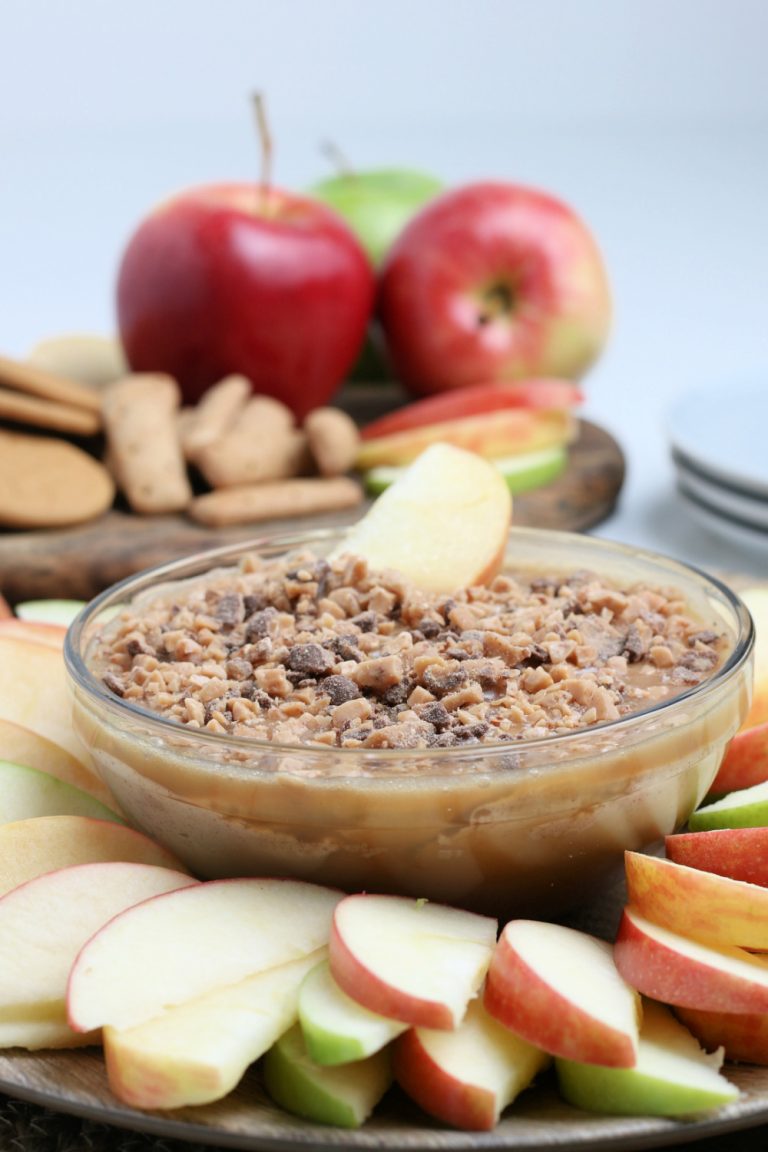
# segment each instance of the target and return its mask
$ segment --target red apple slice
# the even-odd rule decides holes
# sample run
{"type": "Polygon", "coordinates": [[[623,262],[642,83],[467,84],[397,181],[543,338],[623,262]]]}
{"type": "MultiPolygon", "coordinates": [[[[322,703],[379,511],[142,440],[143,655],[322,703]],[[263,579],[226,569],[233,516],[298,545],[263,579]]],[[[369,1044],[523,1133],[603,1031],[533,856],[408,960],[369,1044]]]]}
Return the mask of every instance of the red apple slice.
{"type": "Polygon", "coordinates": [[[683,935],[707,943],[753,949],[768,949],[768,888],[733,879],[661,858],[629,851],[624,854],[628,900],[638,913],[657,924],[683,935]]]}
{"type": "Polygon", "coordinates": [[[484,1007],[506,1027],[551,1054],[585,1062],[631,1068],[637,1056],[640,1016],[640,998],[617,971],[610,943],[568,927],[531,920],[514,920],[504,927],[489,969],[484,992],[484,1007]]]}
{"type": "Polygon", "coordinates": [[[571,409],[582,402],[583,394],[573,381],[556,378],[542,378],[509,382],[496,382],[455,389],[412,402],[365,425],[360,431],[363,441],[377,439],[397,433],[447,421],[460,420],[471,416],[500,412],[508,408],[553,409],[571,409]]]}
{"type": "Polygon", "coordinates": [[[404,465],[412,462],[429,446],[436,443],[449,443],[487,458],[534,451],[571,442],[576,437],[578,425],[568,410],[550,409],[511,408],[504,410],[426,425],[365,441],[361,444],[354,464],[361,471],[384,465],[404,465]]]}
{"type": "Polygon", "coordinates": [[[513,501],[501,474],[482,457],[447,444],[435,444],[421,455],[406,472],[377,499],[366,514],[351,529],[333,555],[351,554],[365,557],[373,568],[394,568],[417,586],[427,590],[448,592],[492,579],[502,563],[508,536],[513,501]]]}
{"type": "Polygon", "coordinates": [[[13,616],[13,611],[4,596],[0,593],[0,619],[11,617],[13,616]]]}
{"type": "Polygon", "coordinates": [[[768,961],[738,948],[725,947],[717,948],[696,941],[653,923],[628,905],[623,912],[614,948],[616,964],[624,979],[644,995],[674,1006],[694,1007],[710,1011],[741,1012],[768,1012],[768,961]]]}
{"type": "Polygon", "coordinates": [[[324,949],[295,960],[269,968],[242,981],[213,990],[186,1003],[171,1007],[155,1018],[127,1030],[105,1027],[103,1039],[109,1084],[116,1096],[134,1108],[167,1109],[208,1103],[223,1097],[237,1085],[249,1065],[261,1056],[295,1023],[299,988],[304,975],[324,956],[324,949]]]}
{"type": "Polygon", "coordinates": [[[741,729],[733,738],[709,790],[709,797],[712,798],[768,781],[768,720],[752,727],[741,729]]]}
{"type": "Polygon", "coordinates": [[[22,619],[14,617],[0,618],[0,636],[16,637],[20,639],[47,645],[61,651],[63,646],[67,628],[58,624],[22,619]]]}
{"type": "Polygon", "coordinates": [[[185,891],[149,901],[114,919],[86,943],[73,966],[68,989],[68,1009],[71,1026],[80,1032],[107,1025],[122,1029],[138,1026],[170,1008],[227,985],[232,985],[266,969],[312,954],[327,943],[332,913],[341,893],[302,881],[267,878],[212,880],[185,891]]]}
{"type": "Polygon", "coordinates": [[[107,806],[116,809],[116,803],[111,794],[92,768],[63,748],[36,732],[21,725],[0,717],[0,758],[46,772],[60,780],[88,792],[107,806]]]}
{"type": "Polygon", "coordinates": [[[148,864],[186,873],[187,869],[167,850],[140,832],[121,824],[80,815],[50,815],[21,820],[0,826],[0,896],[43,873],[81,864],[116,861],[148,864]]]}
{"type": "MultiPolygon", "coordinates": [[[[162,867],[134,863],[104,862],[73,866],[41,875],[13,889],[0,899],[0,1023],[5,1044],[28,1045],[38,1031],[31,1026],[42,1021],[48,1022],[62,1045],[75,1040],[67,1026],[65,997],[70,968],[83,944],[110,919],[128,907],[152,896],[197,884],[192,878],[162,867]]],[[[53,1042],[50,1033],[45,1043],[53,1042]]]]}
{"type": "Polygon", "coordinates": [[[723,1048],[727,1060],[768,1065],[768,1013],[732,1013],[705,1011],[690,1007],[676,1007],[675,1014],[704,1047],[708,1052],[723,1048]]]}
{"type": "Polygon", "coordinates": [[[677,863],[736,880],[768,887],[768,827],[715,829],[705,831],[680,833],[666,837],[665,848],[667,857],[677,863]]]}
{"type": "Polygon", "coordinates": [[[332,976],[346,994],[373,1012],[411,1024],[443,1029],[456,1027],[483,982],[496,940],[497,922],[491,918],[452,907],[397,896],[355,895],[343,899],[334,913],[329,946],[329,963],[332,976]]]}
{"type": "Polygon", "coordinates": [[[71,721],[71,702],[66,680],[64,663],[61,651],[48,645],[0,634],[0,717],[30,729],[63,748],[77,759],[83,759],[86,752],[74,732],[71,721]]]}
{"type": "Polygon", "coordinates": [[[470,1002],[462,1023],[453,1031],[418,1028],[409,1029],[393,1045],[393,1069],[396,1080],[407,1094],[429,1115],[463,1130],[489,1131],[496,1125],[502,1112],[550,1062],[549,1056],[500,1024],[484,1010],[481,1001],[470,1002]]]}

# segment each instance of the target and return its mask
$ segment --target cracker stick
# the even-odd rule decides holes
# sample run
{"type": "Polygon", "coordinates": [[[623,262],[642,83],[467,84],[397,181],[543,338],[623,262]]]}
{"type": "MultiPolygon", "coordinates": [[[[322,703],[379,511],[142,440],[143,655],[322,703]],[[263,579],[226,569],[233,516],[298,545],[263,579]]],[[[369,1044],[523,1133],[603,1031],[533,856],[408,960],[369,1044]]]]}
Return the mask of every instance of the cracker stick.
{"type": "Polygon", "coordinates": [[[362,503],[363,493],[359,484],[347,477],[330,478],[294,478],[218,490],[196,497],[188,507],[188,514],[198,522],[213,527],[261,521],[273,518],[298,517],[346,509],[362,503]]]}
{"type": "Polygon", "coordinates": [[[16,392],[0,387],[0,418],[60,432],[88,436],[93,435],[100,431],[102,422],[98,412],[79,407],[16,392]]]}
{"type": "Polygon", "coordinates": [[[80,382],[56,375],[30,364],[19,362],[0,355],[0,384],[10,389],[60,403],[82,408],[95,412],[100,411],[101,402],[99,394],[80,382]]]}
{"type": "Polygon", "coordinates": [[[195,463],[212,488],[232,487],[297,475],[309,462],[305,434],[295,427],[293,413],[284,405],[271,397],[260,395],[249,399],[238,416],[234,426],[196,452],[195,463]]]}
{"type": "Polygon", "coordinates": [[[308,439],[309,448],[319,473],[324,476],[340,475],[348,471],[354,463],[360,442],[360,435],[354,420],[343,410],[329,406],[322,406],[311,411],[305,419],[303,427],[308,439]]]}
{"type": "Polygon", "coordinates": [[[108,456],[113,465],[117,481],[132,509],[139,513],[152,514],[176,511],[186,507],[192,496],[177,430],[177,414],[180,398],[179,387],[171,377],[161,374],[144,373],[129,376],[106,386],[103,392],[103,414],[108,446],[108,456]]]}
{"type": "Polygon", "coordinates": [[[180,433],[183,451],[187,459],[193,461],[200,450],[226,433],[241,413],[252,391],[250,381],[242,375],[231,375],[221,380],[206,391],[195,407],[183,409],[179,415],[184,419],[180,426],[180,433]]]}

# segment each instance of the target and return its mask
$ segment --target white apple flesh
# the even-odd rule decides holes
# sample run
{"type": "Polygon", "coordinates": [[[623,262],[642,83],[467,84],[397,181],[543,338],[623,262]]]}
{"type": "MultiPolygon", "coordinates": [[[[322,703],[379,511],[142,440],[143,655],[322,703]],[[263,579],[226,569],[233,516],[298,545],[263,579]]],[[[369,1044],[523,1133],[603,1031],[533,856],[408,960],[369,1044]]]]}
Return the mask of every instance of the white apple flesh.
{"type": "Polygon", "coordinates": [[[511,518],[513,500],[501,474],[489,462],[474,454],[447,444],[436,444],[425,450],[396,482],[390,486],[352,528],[334,554],[348,553],[365,557],[373,568],[393,568],[419,587],[433,592],[448,591],[491,580],[502,564],[511,518]]]}
{"type": "Polygon", "coordinates": [[[90,794],[43,771],[6,761],[0,761],[0,825],[20,820],[42,816],[71,814],[85,816],[122,823],[122,818],[90,794]]]}
{"type": "Polygon", "coordinates": [[[248,1066],[262,1056],[296,1020],[299,987],[308,970],[317,964],[324,949],[299,959],[281,964],[171,1008],[145,1023],[126,1030],[105,1027],[103,1039],[109,1085],[117,1097],[134,1108],[168,1109],[209,1103],[224,1097],[238,1084],[248,1066]]]}
{"type": "Polygon", "coordinates": [[[0,758],[45,772],[94,796],[108,807],[114,807],[114,801],[106,787],[92,768],[63,748],[28,728],[0,717],[0,758]]]}
{"type": "Polygon", "coordinates": [[[178,872],[186,872],[185,867],[172,854],[139,831],[117,823],[80,815],[49,815],[11,822],[0,826],[0,896],[25,882],[45,873],[81,864],[114,861],[140,863],[169,868],[178,872]]]}
{"type": "Polygon", "coordinates": [[[689,818],[688,827],[694,832],[724,828],[759,827],[768,825],[768,780],[745,788],[736,790],[709,804],[699,807],[689,818]]]}
{"type": "Polygon", "coordinates": [[[73,964],[68,991],[68,1014],[73,1029],[85,1031],[108,1025],[122,1030],[144,1023],[170,1007],[184,1003],[223,986],[236,983],[270,967],[306,957],[327,943],[332,914],[341,894],[337,891],[300,881],[266,878],[214,880],[149,902],[113,920],[90,939],[73,964]]]}
{"type": "Polygon", "coordinates": [[[736,1102],[740,1095],[738,1088],[719,1072],[724,1059],[722,1050],[707,1055],[687,1029],[662,1004],[644,1002],[643,1019],[637,1063],[632,1069],[610,1068],[561,1060],[556,1061],[559,1089],[567,1101],[582,1109],[617,1115],[650,1116],[691,1116],[736,1102]]]}
{"type": "Polygon", "coordinates": [[[640,1016],[640,997],[616,969],[611,944],[569,927],[532,920],[513,920],[504,927],[492,959],[484,991],[484,1006],[497,1020],[533,1044],[554,1055],[600,1064],[629,1068],[637,1058],[640,1016]]]}
{"type": "Polygon", "coordinates": [[[486,974],[496,940],[497,922],[491,918],[448,906],[403,897],[360,894],[344,898],[334,912],[329,945],[330,970],[337,984],[353,999],[371,1011],[402,1022],[436,1028],[454,1028],[461,1021],[470,1000],[476,996],[486,974]]]}
{"type": "Polygon", "coordinates": [[[0,635],[0,717],[30,729],[64,749],[77,759],[83,760],[87,753],[76,736],[71,721],[71,702],[66,680],[63,656],[60,650],[51,646],[15,637],[0,635]]]}
{"type": "Polygon", "coordinates": [[[486,1131],[495,1127],[501,1114],[550,1062],[550,1056],[513,1033],[491,1017],[478,1000],[471,1002],[460,1025],[453,1031],[418,1028],[410,1029],[395,1042],[393,1050],[393,1067],[395,1078],[404,1091],[431,1116],[460,1129],[486,1131]]]}
{"type": "Polygon", "coordinates": [[[80,865],[46,873],[13,889],[0,899],[0,1022],[6,1044],[27,1045],[37,1023],[44,1020],[52,1026],[46,1042],[50,1044],[55,1024],[61,1045],[73,1041],[67,1024],[65,999],[70,969],[80,949],[105,923],[132,905],[160,894],[197,884],[191,877],[160,867],[135,863],[109,862],[80,865]]]}
{"type": "Polygon", "coordinates": [[[331,976],[327,960],[314,967],[303,982],[299,993],[298,1014],[308,1055],[315,1062],[322,1065],[333,1065],[363,1059],[382,1048],[406,1029],[407,1025],[372,1012],[353,1000],[342,991],[331,976]]]}
{"type": "Polygon", "coordinates": [[[307,1054],[300,1025],[296,1024],[283,1035],[265,1055],[262,1066],[265,1086],[273,1101],[292,1114],[320,1123],[346,1128],[358,1128],[364,1123],[388,1089],[392,1081],[390,1054],[388,1049],[383,1049],[362,1060],[335,1067],[322,1066],[314,1063],[307,1054]]]}

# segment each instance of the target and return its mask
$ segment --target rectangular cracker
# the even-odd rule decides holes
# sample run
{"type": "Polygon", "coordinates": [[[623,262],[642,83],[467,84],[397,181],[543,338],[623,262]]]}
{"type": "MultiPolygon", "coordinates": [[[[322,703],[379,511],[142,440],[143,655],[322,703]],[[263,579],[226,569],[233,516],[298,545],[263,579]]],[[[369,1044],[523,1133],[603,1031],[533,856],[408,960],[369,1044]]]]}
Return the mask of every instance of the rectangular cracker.
{"type": "Polygon", "coordinates": [[[300,517],[355,507],[363,501],[362,487],[349,477],[294,478],[215,490],[196,497],[189,506],[188,513],[197,522],[213,527],[262,521],[274,518],[300,517]]]}

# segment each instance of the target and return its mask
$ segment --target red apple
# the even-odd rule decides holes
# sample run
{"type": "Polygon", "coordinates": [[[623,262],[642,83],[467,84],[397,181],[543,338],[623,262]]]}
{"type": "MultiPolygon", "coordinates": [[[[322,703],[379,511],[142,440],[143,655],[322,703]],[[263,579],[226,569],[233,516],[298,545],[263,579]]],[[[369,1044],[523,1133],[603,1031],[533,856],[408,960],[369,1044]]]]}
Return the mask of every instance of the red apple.
{"type": "Polygon", "coordinates": [[[364,338],[373,303],[375,277],[359,241],[342,219],[319,202],[275,188],[242,184],[223,184],[186,190],[158,206],[138,227],[123,253],[117,284],[117,308],[120,336],[133,371],[163,371],[178,379],[185,401],[193,404],[210,385],[232,373],[246,375],[255,391],[276,397],[292,408],[298,418],[330,399],[354,362],[364,338]]]}
{"type": "MultiPolygon", "coordinates": [[[[752,727],[742,727],[733,738],[708,793],[711,798],[768,781],[768,719],[752,727]]],[[[756,692],[761,694],[765,691],[763,685],[756,685],[756,692]]]]}
{"type": "Polygon", "coordinates": [[[737,827],[674,834],[666,837],[665,846],[667,857],[674,862],[732,879],[768,887],[768,827],[737,827]]]}
{"type": "Polygon", "coordinates": [[[381,271],[379,313],[396,374],[410,390],[419,395],[529,376],[579,378],[603,350],[610,324],[611,302],[606,272],[597,245],[586,226],[567,205],[540,191],[512,184],[488,182],[469,185],[446,192],[424,207],[408,224],[393,245],[381,271]]]}

